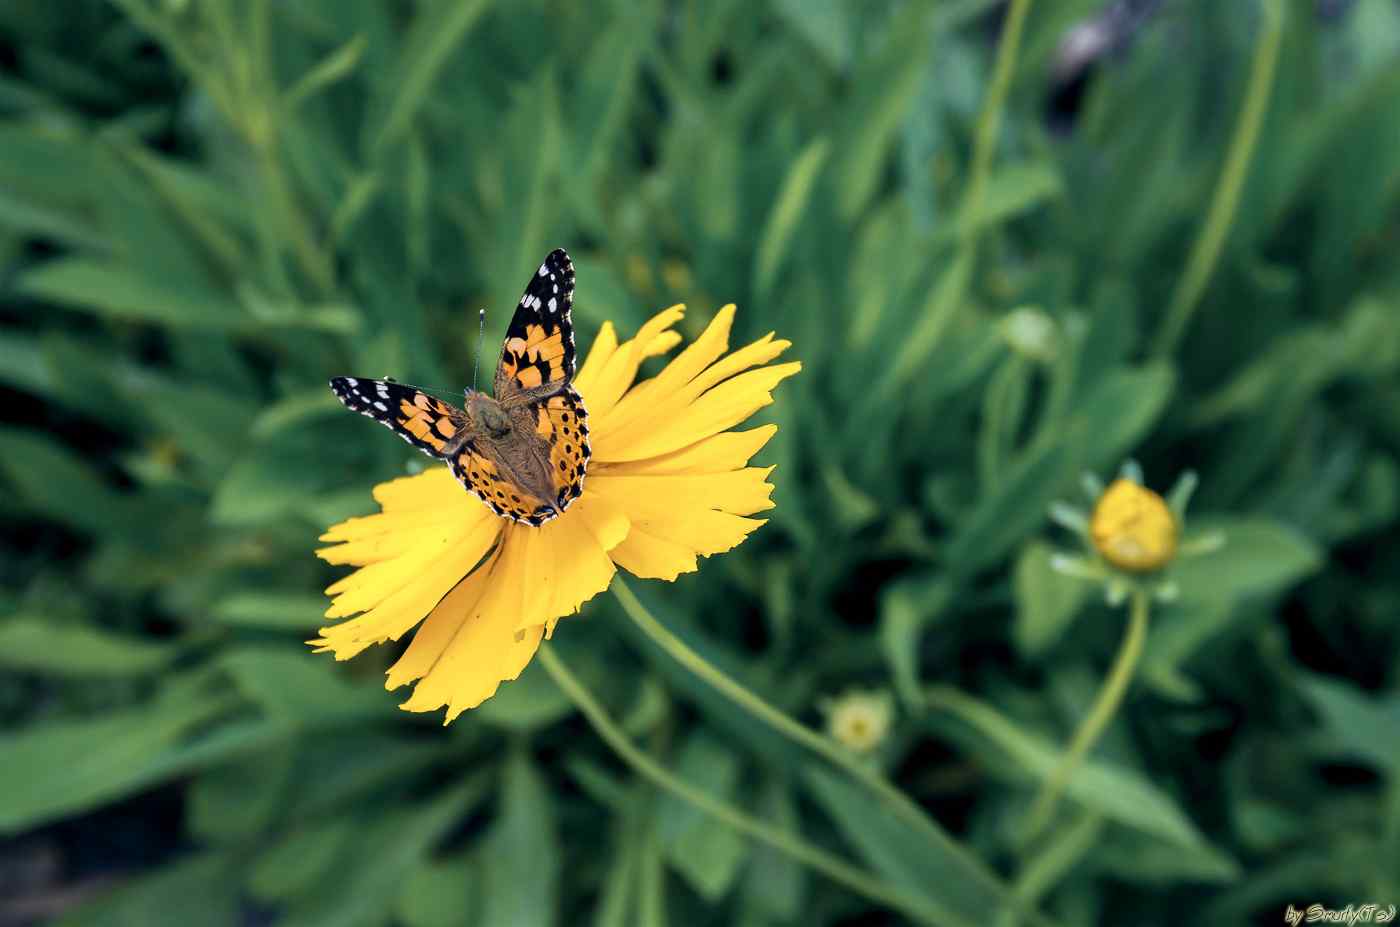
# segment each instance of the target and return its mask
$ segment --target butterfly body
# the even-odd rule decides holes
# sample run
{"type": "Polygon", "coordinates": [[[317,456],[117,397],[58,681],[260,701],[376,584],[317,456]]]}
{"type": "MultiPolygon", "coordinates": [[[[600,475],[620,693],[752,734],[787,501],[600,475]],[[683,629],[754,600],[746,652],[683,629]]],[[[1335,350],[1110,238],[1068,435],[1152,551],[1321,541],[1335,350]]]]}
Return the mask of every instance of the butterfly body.
{"type": "Polygon", "coordinates": [[[587,417],[582,398],[571,384],[575,369],[571,310],[574,279],[572,264],[563,250],[549,254],[529,283],[509,327],[495,378],[495,395],[466,389],[463,408],[457,408],[414,387],[392,381],[341,377],[331,380],[331,389],[346,406],[381,422],[428,455],[446,462],[456,477],[498,514],[534,526],[558,515],[580,494],[589,455],[587,417]]]}

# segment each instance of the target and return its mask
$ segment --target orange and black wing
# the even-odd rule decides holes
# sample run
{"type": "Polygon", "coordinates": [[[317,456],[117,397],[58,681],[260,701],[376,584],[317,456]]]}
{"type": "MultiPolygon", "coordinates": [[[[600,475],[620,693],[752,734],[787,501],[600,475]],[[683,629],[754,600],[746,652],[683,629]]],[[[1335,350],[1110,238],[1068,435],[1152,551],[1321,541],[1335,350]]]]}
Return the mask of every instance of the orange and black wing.
{"type": "Polygon", "coordinates": [[[468,440],[448,461],[451,471],[465,487],[484,501],[497,515],[535,526],[556,516],[559,512],[550,502],[540,499],[516,484],[500,471],[499,467],[472,442],[468,440]]]}
{"type": "Polygon", "coordinates": [[[549,448],[550,498],[544,499],[516,483],[472,440],[467,441],[447,460],[452,471],[464,486],[483,500],[499,515],[527,524],[538,526],[562,513],[582,492],[583,479],[591,452],[588,441],[587,415],[580,396],[571,385],[559,393],[531,403],[530,410],[534,417],[536,435],[549,448]]]}
{"type": "Polygon", "coordinates": [[[547,256],[532,277],[519,302],[507,332],[494,382],[495,398],[503,402],[512,394],[544,385],[570,382],[575,374],[575,345],[571,315],[575,278],[572,263],[564,250],[556,249],[547,256]]]}
{"type": "Polygon", "coordinates": [[[531,408],[536,418],[536,432],[550,448],[550,464],[556,506],[560,512],[581,494],[584,476],[591,453],[586,411],[579,393],[570,384],[560,392],[534,403],[531,408]]]}
{"type": "Polygon", "coordinates": [[[417,388],[389,380],[337,377],[330,381],[331,390],[348,408],[381,422],[409,443],[433,457],[441,459],[448,443],[469,425],[465,412],[423,392],[417,388]]]}

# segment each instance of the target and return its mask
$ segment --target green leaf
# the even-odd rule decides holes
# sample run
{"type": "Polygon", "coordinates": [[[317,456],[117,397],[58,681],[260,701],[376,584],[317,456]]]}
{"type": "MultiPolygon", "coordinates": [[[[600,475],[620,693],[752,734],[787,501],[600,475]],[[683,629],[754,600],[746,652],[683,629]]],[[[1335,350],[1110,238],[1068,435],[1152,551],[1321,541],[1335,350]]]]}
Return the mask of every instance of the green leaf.
{"type": "Polygon", "coordinates": [[[218,600],[209,607],[210,614],[218,621],[229,625],[306,632],[316,629],[326,623],[325,612],[329,606],[329,600],[323,596],[302,593],[257,591],[232,594],[218,600]]]}
{"type": "MultiPolygon", "coordinates": [[[[1138,772],[1104,760],[1086,759],[1066,785],[1066,794],[1089,810],[1189,851],[1209,846],[1196,827],[1177,803],[1138,772]]],[[[930,707],[948,712],[970,728],[972,736],[963,736],[971,748],[987,756],[991,747],[1008,761],[1002,774],[1014,780],[1044,781],[1060,763],[1061,751],[985,703],[945,686],[929,690],[930,707]]]]}
{"type": "Polygon", "coordinates": [[[922,699],[919,665],[920,643],[926,629],[946,614],[958,591],[957,585],[946,576],[936,575],[927,579],[909,577],[887,587],[881,595],[879,629],[881,648],[893,671],[895,685],[902,699],[909,705],[919,705],[922,699]]]}
{"type": "Polygon", "coordinates": [[[329,54],[304,74],[287,92],[284,98],[284,104],[289,110],[294,109],[323,90],[344,79],[352,73],[363,55],[367,45],[365,35],[357,35],[329,54]]]}
{"type": "Polygon", "coordinates": [[[825,60],[830,68],[841,70],[847,66],[851,58],[853,32],[845,4],[835,0],[774,0],[774,11],[784,19],[785,23],[803,37],[825,60]]]}
{"type": "Polygon", "coordinates": [[[20,292],[68,306],[92,311],[103,317],[121,321],[154,323],[196,329],[224,331],[246,327],[251,322],[242,308],[225,294],[213,291],[203,292],[168,288],[118,264],[104,263],[84,258],[65,258],[48,262],[22,276],[19,282],[20,292]]]}
{"type": "Polygon", "coordinates": [[[396,908],[396,916],[407,927],[454,927],[475,922],[477,903],[481,890],[479,868],[471,856],[457,855],[441,860],[420,862],[411,872],[401,891],[396,908]]]}
{"type": "Polygon", "coordinates": [[[830,149],[830,140],[824,136],[810,142],[789,169],[774,204],[758,247],[753,288],[761,300],[769,294],[787,252],[792,236],[798,225],[830,149]]]}
{"type": "MultiPolygon", "coordinates": [[[[748,844],[734,830],[668,793],[661,800],[655,819],[659,840],[668,863],[679,872],[702,897],[713,903],[727,894],[748,854],[748,844]]],[[[738,758],[702,731],[697,730],[688,737],[680,752],[675,771],[679,776],[723,801],[732,803],[740,771],[738,758]]]]}
{"type": "Polygon", "coordinates": [[[95,535],[117,533],[132,526],[136,510],[130,499],[109,488],[90,466],[63,446],[36,433],[0,428],[0,471],[24,506],[49,519],[95,535]]]}
{"type": "Polygon", "coordinates": [[[91,720],[61,721],[33,725],[16,733],[0,736],[0,753],[6,760],[0,767],[0,833],[12,834],[111,802],[149,786],[169,772],[163,767],[164,755],[181,737],[225,711],[231,705],[227,695],[207,694],[162,699],[150,705],[111,713],[91,720]]]}
{"type": "Polygon", "coordinates": [[[0,622],[0,666],[13,670],[76,678],[136,676],[153,672],[167,665],[179,653],[176,645],[115,634],[92,627],[60,623],[37,616],[22,615],[0,622]]]}
{"type": "Polygon", "coordinates": [[[355,684],[348,681],[328,655],[313,654],[309,650],[293,651],[268,646],[235,648],[221,656],[218,661],[249,700],[259,705],[272,717],[300,725],[334,724],[398,717],[394,701],[375,680],[373,685],[355,684]]]}
{"type": "Polygon", "coordinates": [[[339,817],[317,822],[292,830],[261,853],[251,867],[248,878],[249,889],[256,898],[266,902],[286,901],[302,896],[312,896],[319,885],[332,876],[338,861],[358,851],[358,839],[361,835],[362,822],[350,813],[342,813],[339,817]]]}
{"type": "MultiPolygon", "coordinates": [[[[743,885],[745,895],[753,909],[780,923],[790,923],[800,916],[808,890],[808,875],[806,870],[790,857],[766,845],[756,845],[753,850],[751,860],[744,868],[743,885]]],[[[769,776],[759,791],[758,806],[760,817],[785,832],[798,833],[802,827],[795,793],[786,782],[769,776]]]]}
{"type": "Polygon", "coordinates": [[[1081,580],[1061,574],[1050,566],[1055,551],[1045,542],[1033,541],[1024,547],[1013,570],[1013,588],[1017,608],[1012,637],[1021,653],[1029,657],[1040,656],[1058,641],[1079,611],[1090,591],[1090,586],[1081,580]]]}
{"type": "Polygon", "coordinates": [[[367,127],[365,138],[370,141],[367,151],[378,153],[401,139],[426,103],[430,91],[456,49],[489,6],[488,0],[434,0],[422,7],[415,17],[391,71],[379,86],[386,89],[375,108],[380,117],[367,127]]]}
{"type": "Polygon", "coordinates": [[[1366,696],[1355,686],[1337,679],[1308,674],[1297,679],[1296,686],[1317,713],[1340,752],[1385,770],[1393,779],[1400,780],[1400,741],[1395,734],[1400,728],[1400,697],[1393,694],[1378,698],[1366,696]]]}
{"type": "MultiPolygon", "coordinates": [[[[298,927],[361,927],[388,924],[405,880],[421,865],[435,847],[488,792],[489,778],[484,773],[468,778],[429,801],[397,806],[373,815],[367,824],[360,828],[341,865],[335,868],[337,891],[318,890],[298,896],[283,922],[298,927]]],[[[522,886],[534,881],[518,878],[521,868],[513,874],[522,886]]]]}
{"type": "Polygon", "coordinates": [[[1172,566],[1172,574],[1179,586],[1183,599],[1238,601],[1280,593],[1320,567],[1323,561],[1322,552],[1314,542],[1296,531],[1279,523],[1262,519],[1201,518],[1188,520],[1188,537],[1220,532],[1225,540],[1224,547],[1199,556],[1181,558],[1172,566]]]}
{"type": "Polygon", "coordinates": [[[886,155],[896,139],[901,120],[917,94],[925,63],[921,50],[931,38],[927,6],[913,5],[904,8],[888,32],[884,48],[854,75],[852,93],[845,106],[845,118],[852,128],[839,135],[843,142],[833,161],[833,172],[836,179],[836,199],[839,215],[846,220],[854,219],[869,201],[885,166],[886,155]]]}
{"type": "Polygon", "coordinates": [[[1004,477],[978,500],[976,505],[963,519],[947,546],[946,555],[950,568],[966,574],[996,562],[1033,529],[1044,522],[1049,504],[1060,492],[1071,456],[1062,444],[1046,442],[1027,449],[1006,467],[1004,477]]]}
{"type": "Polygon", "coordinates": [[[186,858],[119,886],[55,921],[57,927],[124,927],[191,924],[234,927],[242,922],[236,874],[237,860],[231,853],[203,852],[186,858]]]}
{"type": "Polygon", "coordinates": [[[186,803],[187,827],[191,834],[211,843],[239,844],[253,839],[270,830],[284,811],[283,804],[288,786],[295,772],[295,752],[291,742],[281,742],[271,749],[204,771],[189,787],[186,803]]]}
{"type": "Polygon", "coordinates": [[[545,781],[523,755],[516,754],[505,764],[498,820],[484,851],[483,880],[485,887],[484,912],[478,923],[484,927],[548,927],[559,922],[559,888],[562,861],[554,817],[553,803],[545,781]]]}
{"type": "MultiPolygon", "coordinates": [[[[1018,908],[1010,890],[974,854],[949,840],[947,844],[932,844],[891,813],[877,811],[868,792],[818,765],[809,763],[803,770],[802,782],[811,796],[831,817],[844,838],[868,864],[891,883],[926,901],[939,915],[937,923],[951,925],[979,925],[996,922],[999,917],[1018,908]]],[[[1037,924],[1044,922],[1036,915],[1023,922],[1037,924]]]]}
{"type": "Polygon", "coordinates": [[[1164,362],[1154,362],[1140,367],[1115,369],[1098,379],[1087,394],[1075,400],[1071,409],[1066,444],[1079,449],[1080,466],[1094,471],[1109,466],[1116,467],[1124,456],[1145,437],[1165,409],[1175,386],[1174,370],[1164,362]]]}

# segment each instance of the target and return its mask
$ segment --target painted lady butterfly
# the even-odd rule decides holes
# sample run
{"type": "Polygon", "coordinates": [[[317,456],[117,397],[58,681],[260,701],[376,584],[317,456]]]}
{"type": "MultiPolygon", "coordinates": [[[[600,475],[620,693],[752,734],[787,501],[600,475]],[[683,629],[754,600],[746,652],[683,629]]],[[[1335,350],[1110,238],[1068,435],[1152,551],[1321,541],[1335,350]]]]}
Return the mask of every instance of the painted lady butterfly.
{"type": "Polygon", "coordinates": [[[575,278],[572,263],[563,249],[555,249],[545,259],[523,293],[507,332],[494,381],[494,396],[467,388],[464,409],[453,406],[412,386],[392,381],[338,376],[330,381],[332,391],[347,407],[385,424],[412,445],[447,463],[456,477],[499,515],[536,526],[560,514],[579,495],[590,454],[586,409],[572,382],[576,365],[571,312],[575,278]]]}

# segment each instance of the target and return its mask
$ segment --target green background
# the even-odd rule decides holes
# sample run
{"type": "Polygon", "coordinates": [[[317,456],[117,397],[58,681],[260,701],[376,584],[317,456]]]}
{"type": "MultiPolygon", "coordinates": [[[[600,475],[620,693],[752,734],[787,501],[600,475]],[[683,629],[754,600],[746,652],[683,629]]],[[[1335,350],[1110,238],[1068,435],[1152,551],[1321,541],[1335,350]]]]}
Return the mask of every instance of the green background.
{"type": "Polygon", "coordinates": [[[736,344],[776,328],[805,368],[758,418],[781,424],[758,464],[776,464],[773,519],[741,547],[674,583],[630,583],[658,619],[757,693],[816,728],[822,700],[857,685],[897,694],[896,725],[871,762],[924,806],[956,845],[881,815],[864,786],[774,734],[657,651],[606,594],[558,626],[556,649],[649,754],[693,782],[937,907],[941,924],[983,924],[1015,892],[1052,924],[1281,924],[1285,904],[1400,903],[1400,469],[1400,7],[1389,0],[1132,4],[1128,35],[1077,78],[1062,71],[1066,31],[1104,6],[1096,0],[1033,3],[1004,82],[993,78],[1005,7],[989,0],[517,3],[360,0],[9,0],[0,6],[0,916],[4,924],[841,925],[904,920],[658,791],[620,764],[538,667],[451,726],[400,711],[380,684],[393,644],[341,665],[306,648],[337,574],[311,555],[325,524],[372,508],[369,487],[425,460],[330,397],[328,375],[382,374],[455,391],[469,380],[478,307],[491,306],[486,344],[497,343],[523,282],[549,247],[567,246],[577,264],[580,349],[609,318],[626,334],[656,309],[684,300],[690,336],[726,301],[739,303],[736,344]],[[1201,475],[1189,527],[1223,527],[1228,546],[1181,569],[1181,600],[1155,610],[1135,688],[1061,805],[1048,841],[1028,849],[1014,838],[1036,786],[1083,716],[1119,643],[1125,611],[1048,567],[1051,548],[1074,543],[1045,517],[1054,499],[1077,499],[1083,471],[1109,476],[1131,455],[1159,491],[1189,468],[1201,475]],[[1034,307],[1055,321],[1053,360],[1018,354],[1001,321],[1015,307],[1034,307]]]}

